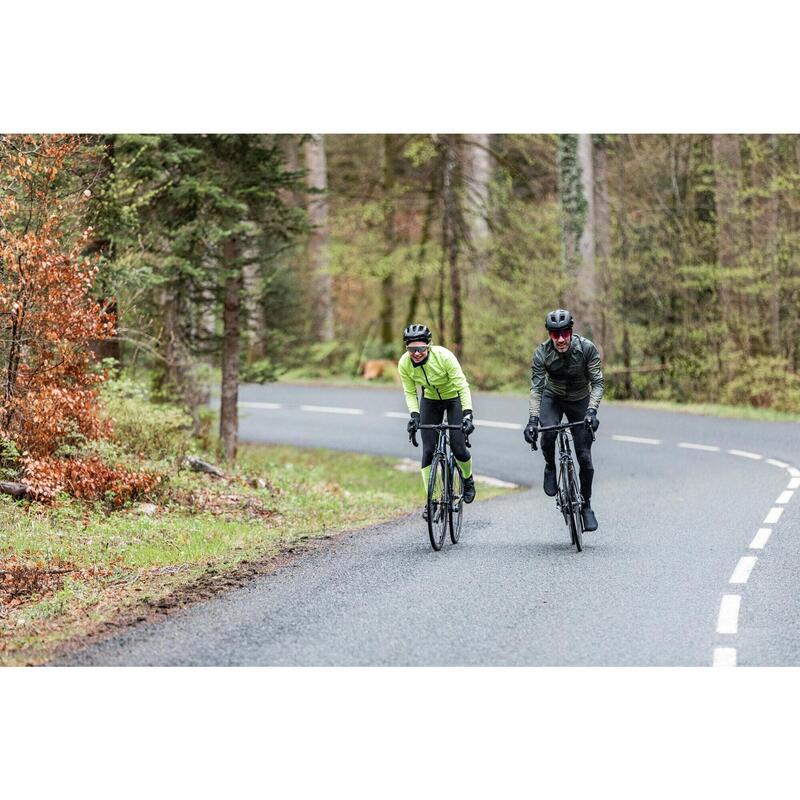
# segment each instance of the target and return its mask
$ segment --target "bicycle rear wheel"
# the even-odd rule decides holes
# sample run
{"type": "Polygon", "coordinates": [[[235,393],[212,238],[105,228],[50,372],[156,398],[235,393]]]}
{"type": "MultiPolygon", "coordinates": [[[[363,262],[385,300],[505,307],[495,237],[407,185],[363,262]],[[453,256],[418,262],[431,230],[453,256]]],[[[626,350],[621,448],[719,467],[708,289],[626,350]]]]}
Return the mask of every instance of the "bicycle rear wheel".
{"type": "Polygon", "coordinates": [[[430,474],[427,499],[428,529],[431,545],[435,551],[441,550],[447,531],[448,521],[446,464],[443,457],[433,459],[430,474]]]}
{"type": "Polygon", "coordinates": [[[455,460],[451,456],[450,463],[450,495],[451,497],[448,512],[450,538],[453,544],[457,543],[459,539],[461,530],[463,513],[463,478],[459,469],[455,464],[455,460]]]}

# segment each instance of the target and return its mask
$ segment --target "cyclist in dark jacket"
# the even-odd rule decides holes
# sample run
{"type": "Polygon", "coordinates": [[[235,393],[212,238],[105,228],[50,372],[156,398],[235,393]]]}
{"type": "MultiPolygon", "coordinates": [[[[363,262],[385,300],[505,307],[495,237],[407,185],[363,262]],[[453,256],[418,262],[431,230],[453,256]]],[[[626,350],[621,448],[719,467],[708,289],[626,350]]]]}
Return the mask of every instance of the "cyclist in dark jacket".
{"type": "MultiPolygon", "coordinates": [[[[533,356],[529,411],[529,421],[524,432],[525,441],[531,444],[536,443],[538,426],[546,427],[559,424],[564,414],[570,422],[585,421],[595,432],[600,424],[596,414],[604,392],[604,382],[599,351],[592,341],[573,333],[574,318],[568,310],[558,309],[546,314],[545,325],[550,338],[538,346],[533,356]]],[[[594,472],[591,455],[592,438],[587,429],[578,427],[572,429],[576,455],[578,461],[581,493],[584,502],[582,513],[585,531],[597,530],[597,520],[590,504],[594,472]]],[[[545,459],[544,492],[550,496],[555,496],[557,489],[555,458],[555,432],[542,433],[542,451],[545,459]]]]}

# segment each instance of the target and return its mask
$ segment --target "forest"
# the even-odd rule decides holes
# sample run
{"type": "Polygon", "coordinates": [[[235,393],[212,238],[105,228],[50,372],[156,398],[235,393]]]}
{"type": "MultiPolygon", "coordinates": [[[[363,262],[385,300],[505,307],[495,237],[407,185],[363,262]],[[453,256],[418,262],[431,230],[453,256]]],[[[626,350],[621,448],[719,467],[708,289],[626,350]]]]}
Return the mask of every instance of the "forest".
{"type": "MultiPolygon", "coordinates": [[[[0,233],[2,338],[2,446],[7,478],[23,473],[45,494],[76,472],[73,448],[102,434],[97,388],[111,375],[143,375],[154,399],[184,407],[197,435],[211,435],[210,393],[220,392],[219,451],[229,461],[236,457],[238,383],[245,381],[362,377],[366,364],[377,362],[387,380],[401,351],[401,329],[411,321],[429,324],[437,342],[456,352],[475,388],[526,393],[531,352],[542,339],[545,311],[562,305],[574,311],[577,331],[596,342],[604,358],[607,398],[735,404],[800,413],[800,137],[792,135],[678,134],[235,134],[55,135],[4,135],[0,140],[0,233]]],[[[124,470],[105,480],[140,489],[157,478],[124,470]]]]}

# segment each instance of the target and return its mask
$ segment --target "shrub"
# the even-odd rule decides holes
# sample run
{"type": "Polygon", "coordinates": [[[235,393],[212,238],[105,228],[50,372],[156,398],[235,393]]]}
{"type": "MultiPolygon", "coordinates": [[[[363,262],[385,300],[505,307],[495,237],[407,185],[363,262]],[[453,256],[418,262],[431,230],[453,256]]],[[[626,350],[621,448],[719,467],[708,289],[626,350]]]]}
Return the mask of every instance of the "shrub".
{"type": "Polygon", "coordinates": [[[113,440],[124,453],[156,460],[167,459],[180,459],[189,451],[192,440],[192,420],[188,413],[173,405],[151,403],[146,386],[127,377],[120,377],[106,383],[103,390],[104,415],[113,420],[113,440]]]}

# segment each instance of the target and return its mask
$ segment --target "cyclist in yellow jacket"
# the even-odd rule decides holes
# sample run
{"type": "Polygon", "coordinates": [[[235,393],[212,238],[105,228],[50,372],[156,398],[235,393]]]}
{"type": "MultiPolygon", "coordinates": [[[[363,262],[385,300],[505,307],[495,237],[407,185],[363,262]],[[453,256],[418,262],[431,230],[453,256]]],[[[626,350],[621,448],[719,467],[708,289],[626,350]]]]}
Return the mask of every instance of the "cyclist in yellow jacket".
{"type": "MultiPolygon", "coordinates": [[[[402,332],[406,351],[399,360],[398,367],[410,416],[407,428],[409,433],[415,432],[420,424],[440,424],[446,411],[449,425],[462,425],[462,430],[451,430],[450,445],[457,464],[464,479],[464,502],[471,503],[475,497],[475,488],[472,470],[472,459],[464,439],[474,431],[471,395],[468,383],[456,356],[444,347],[431,344],[432,334],[427,325],[411,324],[402,332]],[[422,399],[418,399],[417,390],[422,387],[422,399]]],[[[422,430],[422,455],[421,468],[423,483],[426,492],[437,438],[436,430],[422,430]]]]}

